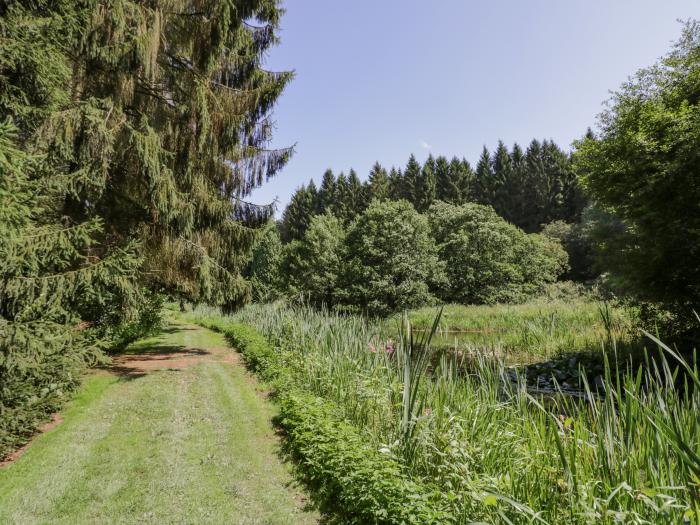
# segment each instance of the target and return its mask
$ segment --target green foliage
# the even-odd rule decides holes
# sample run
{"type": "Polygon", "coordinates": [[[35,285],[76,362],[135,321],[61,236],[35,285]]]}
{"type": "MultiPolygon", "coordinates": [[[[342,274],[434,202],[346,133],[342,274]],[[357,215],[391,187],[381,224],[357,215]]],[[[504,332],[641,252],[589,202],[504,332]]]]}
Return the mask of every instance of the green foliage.
{"type": "Polygon", "coordinates": [[[266,380],[273,380],[280,372],[279,368],[275,366],[276,360],[275,352],[266,339],[250,326],[239,323],[225,323],[227,324],[211,325],[208,328],[215,328],[222,332],[233,347],[240,350],[246,365],[249,369],[259,375],[266,380]]]}
{"type": "MultiPolygon", "coordinates": [[[[696,518],[699,507],[696,476],[699,389],[674,386],[674,370],[679,356],[668,362],[653,350],[647,355],[659,365],[640,370],[605,360],[603,377],[598,380],[607,395],[601,397],[591,394],[585,368],[578,369],[579,386],[587,395],[580,397],[556,395],[541,397],[521,387],[517,377],[513,383],[506,378],[515,371],[483,357],[488,345],[479,353],[461,354],[456,352],[431,361],[431,368],[417,387],[414,415],[413,454],[403,455],[399,439],[402,434],[404,373],[394,325],[378,326],[354,316],[328,314],[305,307],[286,308],[275,305],[252,305],[241,310],[232,318],[223,318],[211,311],[195,312],[195,318],[249,324],[267,339],[286,380],[275,379],[287,424],[296,429],[290,433],[289,447],[299,453],[302,469],[325,502],[331,498],[353,509],[392,509],[392,516],[368,514],[355,519],[360,523],[376,523],[405,516],[393,505],[407,493],[421,503],[410,512],[445,512],[439,519],[464,524],[477,522],[525,524],[540,523],[576,525],[626,523],[672,525],[696,518]]],[[[489,330],[488,317],[498,320],[492,330],[510,329],[509,339],[525,328],[528,321],[545,326],[558,308],[536,314],[541,305],[533,304],[517,324],[507,325],[517,307],[464,307],[449,316],[475,311],[489,330]]],[[[577,317],[557,332],[586,330],[593,306],[577,317]]],[[[698,378],[697,364],[683,361],[691,378],[698,378]]],[[[423,313],[427,321],[434,317],[435,311],[423,313]]]]}
{"type": "Polygon", "coordinates": [[[403,170],[392,168],[389,172],[378,163],[372,167],[367,180],[363,186],[354,171],[347,177],[342,173],[336,179],[330,169],[324,173],[322,186],[314,207],[304,185],[296,191],[283,218],[284,242],[302,238],[312,215],[330,211],[347,224],[364,210],[371,200],[407,200],[422,214],[437,200],[458,205],[474,202],[492,206],[501,217],[528,232],[539,232],[546,223],[559,220],[577,224],[586,202],[579,189],[570,156],[552,142],[533,140],[525,153],[516,143],[510,152],[502,141],[492,155],[485,146],[474,172],[468,161],[429,156],[422,165],[412,154],[403,170]]]}
{"type": "Polygon", "coordinates": [[[271,221],[269,225],[260,233],[254,244],[248,272],[252,287],[253,299],[259,302],[272,302],[281,295],[283,288],[283,280],[282,269],[284,249],[281,240],[277,224],[271,221]]]}
{"type": "Polygon", "coordinates": [[[457,522],[447,509],[447,497],[434,487],[429,487],[411,480],[400,463],[388,454],[380,452],[367,441],[360,430],[343,420],[331,403],[307,394],[288,394],[281,397],[281,422],[288,433],[288,448],[300,461],[300,471],[314,489],[322,510],[334,512],[343,515],[343,523],[368,524],[448,524],[457,522]]]}
{"type": "Polygon", "coordinates": [[[294,193],[290,202],[283,212],[281,226],[282,239],[286,242],[301,239],[304,235],[314,213],[314,194],[304,186],[303,186],[294,193]]]}
{"type": "Polygon", "coordinates": [[[259,225],[268,219],[273,208],[250,205],[242,199],[281,169],[293,151],[267,149],[273,127],[268,115],[292,74],[265,71],[260,67],[263,55],[275,43],[281,10],[275,0],[196,3],[180,0],[85,2],[60,1],[3,2],[0,10],[0,254],[3,265],[0,282],[0,456],[25,437],[72,385],[83,363],[94,360],[107,345],[121,345],[157,325],[161,293],[232,308],[250,298],[250,285],[241,275],[259,225]]]}
{"type": "Polygon", "coordinates": [[[563,278],[580,282],[589,281],[596,277],[597,273],[594,266],[595,254],[594,243],[591,232],[590,211],[584,211],[582,223],[569,223],[559,220],[546,224],[542,230],[542,234],[561,243],[568,255],[569,269],[563,276],[563,278]]]}
{"type": "Polygon", "coordinates": [[[384,200],[388,198],[390,194],[390,183],[389,176],[385,168],[383,168],[378,162],[375,163],[370,172],[366,192],[367,195],[374,199],[380,200],[384,200]]]}
{"type": "Polygon", "coordinates": [[[412,479],[407,470],[389,451],[380,451],[353,425],[348,422],[332,402],[304,391],[298,383],[297,371],[285,361],[285,353],[275,348],[255,329],[249,325],[218,316],[195,316],[195,320],[206,327],[223,333],[231,345],[240,352],[248,368],[277,387],[275,394],[280,406],[280,422],[284,427],[286,448],[299,459],[298,469],[306,481],[314,490],[315,499],[323,511],[339,517],[343,523],[404,524],[442,524],[457,523],[451,513],[449,498],[435,487],[423,484],[412,479]]]}
{"type": "Polygon", "coordinates": [[[474,204],[458,206],[438,202],[431,207],[429,217],[432,233],[437,243],[440,258],[446,268],[447,280],[440,289],[440,297],[446,301],[465,303],[488,303],[520,301],[541,291],[547,283],[554,282],[566,268],[566,254],[560,244],[540,235],[534,234],[528,235],[499,217],[491,207],[474,204]]]}
{"type": "MultiPolygon", "coordinates": [[[[496,356],[507,363],[522,363],[554,358],[578,353],[585,354],[596,352],[608,341],[610,331],[620,347],[631,346],[636,338],[637,311],[617,306],[610,307],[609,323],[604,323],[600,313],[600,305],[576,290],[565,290],[563,296],[553,298],[549,296],[535,299],[522,304],[468,305],[449,304],[444,306],[438,330],[433,339],[433,346],[442,349],[456,349],[472,355],[482,354],[496,356]]],[[[416,331],[423,331],[430,328],[435,315],[435,307],[426,307],[408,312],[416,331]]],[[[393,320],[388,320],[384,324],[387,330],[393,327],[393,320]]],[[[556,289],[560,289],[562,284],[573,283],[557,283],[556,289]]]]}
{"type": "Polygon", "coordinates": [[[3,46],[12,51],[0,71],[0,80],[7,89],[0,116],[33,115],[19,122],[23,148],[45,156],[37,177],[53,189],[56,215],[68,221],[102,221],[107,233],[91,246],[93,256],[102,258],[113,250],[124,249],[137,241],[144,256],[140,281],[152,289],[164,289],[192,300],[231,306],[246,301],[251,289],[240,274],[256,232],[240,223],[256,224],[270,216],[271,208],[248,205],[241,199],[284,166],[292,150],[265,150],[273,129],[267,115],[292,74],[264,72],[260,67],[261,58],[274,41],[281,11],[273,0],[206,3],[192,12],[188,1],[141,2],[125,0],[107,8],[103,3],[45,2],[13,2],[3,17],[3,46]],[[46,52],[52,66],[43,66],[38,54],[46,52]],[[43,83],[56,82],[50,89],[43,83]]]}
{"type": "Polygon", "coordinates": [[[34,170],[36,161],[15,147],[16,129],[7,121],[0,125],[0,258],[4,263],[0,273],[0,458],[28,439],[37,425],[59,406],[76,383],[80,372],[88,362],[92,362],[99,356],[102,344],[97,338],[99,334],[79,313],[96,316],[97,311],[118,306],[127,310],[135,304],[130,284],[139,262],[132,252],[122,251],[98,259],[89,255],[95,236],[103,231],[101,222],[97,220],[66,226],[53,222],[47,209],[40,206],[46,195],[37,183],[29,179],[28,173],[34,170]]]}
{"type": "Polygon", "coordinates": [[[622,228],[611,230],[600,245],[606,268],[615,275],[625,291],[631,292],[639,299],[659,303],[680,316],[679,325],[692,321],[691,311],[700,301],[700,268],[698,264],[700,244],[700,185],[697,180],[698,152],[700,145],[700,22],[688,22],[673,51],[652,67],[640,71],[613,96],[606,111],[600,117],[597,137],[591,134],[577,144],[576,167],[585,188],[598,204],[621,221],[622,228]]]}
{"type": "Polygon", "coordinates": [[[459,204],[473,200],[474,188],[474,179],[475,175],[469,163],[465,160],[461,161],[455,157],[448,162],[446,158],[441,156],[436,159],[435,165],[436,187],[436,199],[441,201],[455,204],[459,204]]]}
{"type": "Polygon", "coordinates": [[[441,281],[443,277],[442,263],[438,260],[435,244],[431,237],[427,219],[421,215],[406,201],[373,201],[367,210],[350,225],[346,240],[347,259],[341,292],[343,303],[356,306],[372,315],[384,315],[391,312],[432,302],[433,298],[430,292],[430,285],[441,281]]]}
{"type": "Polygon", "coordinates": [[[343,226],[339,219],[329,213],[312,217],[311,222],[302,240],[296,243],[290,251],[288,264],[289,272],[288,279],[291,285],[291,289],[299,291],[303,294],[305,299],[316,305],[331,305],[337,303],[338,288],[343,269],[344,246],[345,234],[343,226]]]}

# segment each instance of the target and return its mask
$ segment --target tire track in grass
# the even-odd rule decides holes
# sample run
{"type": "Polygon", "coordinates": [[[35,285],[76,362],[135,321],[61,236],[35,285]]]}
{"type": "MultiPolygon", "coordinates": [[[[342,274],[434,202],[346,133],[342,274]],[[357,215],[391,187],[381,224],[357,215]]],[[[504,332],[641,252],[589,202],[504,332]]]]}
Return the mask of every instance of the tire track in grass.
{"type": "Polygon", "coordinates": [[[199,328],[174,325],[160,338],[147,340],[131,347],[140,354],[121,357],[118,362],[119,377],[100,374],[88,378],[64,414],[65,423],[38,438],[21,458],[0,471],[0,523],[17,524],[131,523],[147,524],[224,523],[254,525],[302,525],[318,523],[318,514],[303,509],[303,500],[292,486],[292,476],[277,454],[278,446],[270,421],[275,409],[256,389],[256,384],[238,363],[221,335],[199,328]]]}

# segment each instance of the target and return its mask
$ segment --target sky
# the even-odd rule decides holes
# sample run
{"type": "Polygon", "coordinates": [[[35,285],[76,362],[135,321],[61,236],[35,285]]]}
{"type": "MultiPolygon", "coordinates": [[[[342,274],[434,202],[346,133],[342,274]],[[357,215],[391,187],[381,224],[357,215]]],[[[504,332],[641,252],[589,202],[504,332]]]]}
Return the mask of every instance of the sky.
{"type": "Polygon", "coordinates": [[[696,0],[425,0],[287,0],[282,3],[287,11],[281,22],[281,44],[269,52],[265,67],[272,70],[295,70],[296,76],[277,103],[273,115],[276,125],[273,148],[296,144],[296,154],[281,172],[253,194],[251,200],[261,204],[278,199],[279,215],[296,188],[313,178],[318,185],[325,170],[331,168],[336,174],[354,168],[363,181],[376,160],[386,167],[404,165],[412,152],[421,161],[430,154],[463,157],[475,164],[484,145],[493,151],[498,141],[525,146],[534,138],[553,140],[566,149],[592,126],[611,92],[637,70],[650,65],[667,52],[681,33],[681,20],[700,17],[700,1],[696,0]]]}

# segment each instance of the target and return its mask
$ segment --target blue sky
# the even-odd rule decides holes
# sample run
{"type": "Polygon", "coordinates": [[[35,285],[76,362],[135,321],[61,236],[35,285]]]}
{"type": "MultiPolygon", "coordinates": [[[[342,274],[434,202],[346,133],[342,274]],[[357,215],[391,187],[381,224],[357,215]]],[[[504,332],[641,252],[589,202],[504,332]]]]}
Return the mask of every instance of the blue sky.
{"type": "Polygon", "coordinates": [[[553,139],[565,148],[594,124],[603,102],[628,76],[665,54],[680,34],[680,20],[700,16],[698,0],[380,0],[286,0],[281,35],[282,43],[268,54],[267,69],[296,71],[296,77],[282,96],[273,114],[277,125],[273,145],[279,147],[297,143],[296,155],[279,175],[253,193],[252,200],[262,204],[278,198],[282,210],[295,188],[313,178],[318,183],[327,167],[337,173],[355,168],[363,181],[376,160],[387,166],[404,164],[411,153],[423,160],[428,154],[465,157],[475,164],[484,143],[492,150],[499,139],[525,146],[532,138],[553,139]]]}

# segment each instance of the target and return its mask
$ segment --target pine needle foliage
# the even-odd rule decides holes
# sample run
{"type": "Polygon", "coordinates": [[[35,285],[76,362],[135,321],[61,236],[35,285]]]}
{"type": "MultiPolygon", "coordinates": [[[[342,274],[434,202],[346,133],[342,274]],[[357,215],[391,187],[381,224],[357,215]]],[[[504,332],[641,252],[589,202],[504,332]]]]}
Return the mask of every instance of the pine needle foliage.
{"type": "Polygon", "coordinates": [[[293,148],[269,149],[273,124],[269,113],[293,74],[262,69],[264,54],[275,42],[282,12],[276,0],[13,0],[0,3],[0,259],[3,263],[0,273],[0,457],[29,435],[36,424],[54,408],[82,365],[100,354],[100,349],[116,338],[123,324],[154,313],[154,293],[168,292],[188,300],[232,308],[248,300],[252,289],[242,273],[259,228],[268,222],[274,206],[256,206],[245,201],[252,190],[276,174],[293,153],[293,148]]]}
{"type": "MultiPolygon", "coordinates": [[[[261,66],[264,53],[277,41],[276,32],[282,11],[275,0],[163,0],[147,2],[128,0],[78,2],[47,2],[15,3],[8,9],[19,27],[58,17],[65,34],[58,37],[53,84],[65,86],[37,122],[28,118],[25,133],[34,152],[46,154],[46,165],[52,170],[45,183],[59,185],[65,192],[62,214],[82,220],[100,218],[108,228],[95,250],[105,253],[112,246],[125,246],[137,238],[145,256],[141,276],[150,287],[164,288],[187,298],[231,307],[250,298],[250,286],[240,275],[259,225],[268,221],[272,206],[254,206],[243,200],[252,190],[274,175],[288,161],[293,148],[267,149],[273,127],[269,113],[293,73],[264,71],[261,66]]],[[[18,114],[9,100],[5,105],[11,114],[18,114]]]]}

